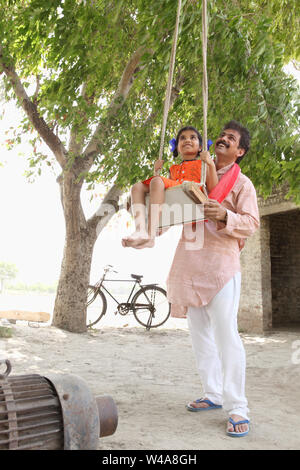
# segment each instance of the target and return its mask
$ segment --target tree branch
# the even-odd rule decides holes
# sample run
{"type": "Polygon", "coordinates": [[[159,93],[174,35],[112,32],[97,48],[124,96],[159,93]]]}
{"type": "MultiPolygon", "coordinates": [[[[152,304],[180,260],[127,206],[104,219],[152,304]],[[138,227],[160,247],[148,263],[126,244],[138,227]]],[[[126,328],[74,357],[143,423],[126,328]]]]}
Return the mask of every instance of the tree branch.
{"type": "Polygon", "coordinates": [[[117,213],[119,209],[119,200],[123,192],[117,185],[113,184],[104,198],[100,206],[93,216],[87,220],[87,226],[89,231],[93,236],[97,238],[100,233],[115,213],[117,213]]]}
{"type": "MultiPolygon", "coordinates": [[[[81,153],[84,145],[84,139],[78,139],[78,134],[76,129],[74,125],[71,130],[69,145],[69,151],[71,154],[78,155],[81,153]]],[[[87,95],[86,91],[87,87],[87,83],[83,83],[80,94],[84,99],[87,104],[88,105],[92,105],[94,101],[95,97],[94,93],[90,96],[87,95]]],[[[81,113],[82,121],[86,124],[88,124],[88,117],[85,113],[81,113]]]]}
{"type": "Polygon", "coordinates": [[[12,86],[16,96],[19,100],[21,105],[30,121],[39,134],[51,150],[62,168],[64,168],[66,163],[65,153],[67,153],[60,139],[54,134],[45,121],[39,114],[36,104],[30,99],[26,92],[20,79],[13,66],[6,64],[3,55],[3,49],[0,44],[0,66],[3,70],[12,86]]]}
{"type": "Polygon", "coordinates": [[[88,157],[90,163],[92,164],[93,158],[99,151],[99,142],[101,142],[102,134],[107,132],[108,128],[108,124],[111,118],[115,116],[126,100],[134,81],[134,75],[136,74],[140,60],[145,51],[145,47],[140,47],[132,55],[125,68],[118,87],[117,91],[116,91],[112,101],[109,106],[105,124],[102,122],[98,125],[89,143],[84,152],[85,157],[88,157]]]}
{"type": "Polygon", "coordinates": [[[37,104],[39,91],[40,89],[40,78],[38,74],[36,77],[36,88],[35,92],[33,96],[33,102],[36,106],[37,104]]]}

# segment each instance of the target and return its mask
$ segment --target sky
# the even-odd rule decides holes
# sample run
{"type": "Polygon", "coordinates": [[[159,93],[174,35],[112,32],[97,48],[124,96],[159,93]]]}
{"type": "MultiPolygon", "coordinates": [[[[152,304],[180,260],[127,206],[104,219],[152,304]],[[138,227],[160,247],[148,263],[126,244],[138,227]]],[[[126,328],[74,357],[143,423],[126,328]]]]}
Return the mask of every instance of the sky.
{"type": "MultiPolygon", "coordinates": [[[[41,176],[37,177],[34,183],[29,183],[24,174],[29,165],[25,157],[31,153],[31,147],[25,145],[17,147],[10,151],[5,148],[6,131],[11,126],[16,126],[23,116],[12,102],[4,105],[0,104],[2,113],[4,107],[4,116],[0,123],[0,163],[4,164],[0,168],[0,261],[14,263],[18,270],[17,281],[33,284],[38,282],[49,284],[58,281],[63,252],[65,229],[64,220],[56,177],[48,166],[44,166],[41,176]]],[[[180,227],[173,227],[166,233],[157,239],[155,248],[151,249],[137,250],[122,247],[121,242],[122,237],[131,233],[134,229],[131,217],[125,210],[114,216],[108,227],[103,230],[95,244],[91,274],[91,282],[95,282],[101,277],[103,265],[112,264],[119,274],[112,275],[117,278],[129,278],[131,273],[144,275],[145,282],[157,282],[164,284],[168,274],[181,231],[180,227]]],[[[99,206],[101,199],[99,195],[103,193],[103,189],[100,185],[94,192],[95,197],[90,201],[91,193],[84,190],[82,194],[82,204],[87,217],[94,213],[99,206]]],[[[300,80],[300,73],[290,68],[289,70],[300,80]]]]}
{"type": "MultiPolygon", "coordinates": [[[[44,165],[41,175],[36,178],[35,182],[30,183],[24,174],[28,167],[26,156],[30,155],[31,147],[25,145],[17,147],[9,151],[4,145],[7,138],[5,131],[20,121],[22,115],[12,102],[5,105],[4,116],[0,124],[0,161],[3,165],[0,169],[0,261],[14,263],[18,270],[17,281],[33,284],[39,282],[50,284],[58,280],[63,253],[65,230],[65,225],[56,176],[50,168],[44,165]]],[[[175,227],[158,239],[154,249],[137,250],[122,247],[121,242],[122,237],[131,233],[134,229],[131,217],[124,209],[112,219],[108,227],[103,230],[95,245],[91,275],[91,281],[95,282],[101,277],[103,265],[110,264],[118,271],[120,278],[130,278],[131,273],[144,275],[146,282],[157,282],[164,283],[171,264],[180,233],[180,227],[175,227]]],[[[87,217],[93,214],[101,202],[101,195],[104,191],[100,185],[93,193],[94,197],[90,200],[91,192],[84,190],[82,194],[82,204],[87,217]]],[[[119,275],[113,274],[116,279],[119,275]]]]}

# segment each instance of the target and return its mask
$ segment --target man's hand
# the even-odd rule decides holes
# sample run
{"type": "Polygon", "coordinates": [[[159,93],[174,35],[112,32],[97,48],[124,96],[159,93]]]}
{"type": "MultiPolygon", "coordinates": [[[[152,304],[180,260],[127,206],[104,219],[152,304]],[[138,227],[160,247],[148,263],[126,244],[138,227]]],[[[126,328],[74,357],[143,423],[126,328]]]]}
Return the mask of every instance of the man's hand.
{"type": "Polygon", "coordinates": [[[208,219],[216,222],[218,221],[226,223],[227,211],[218,201],[209,198],[208,202],[204,202],[204,217],[208,219]]]}

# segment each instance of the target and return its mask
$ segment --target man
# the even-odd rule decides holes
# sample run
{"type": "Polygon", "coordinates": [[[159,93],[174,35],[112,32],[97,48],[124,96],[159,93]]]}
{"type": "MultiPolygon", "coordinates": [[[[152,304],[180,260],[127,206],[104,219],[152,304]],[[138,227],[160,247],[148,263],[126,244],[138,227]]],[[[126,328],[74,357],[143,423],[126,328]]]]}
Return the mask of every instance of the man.
{"type": "Polygon", "coordinates": [[[221,203],[210,198],[204,205],[204,212],[207,222],[203,222],[204,238],[203,248],[194,251],[186,250],[183,237],[179,242],[167,282],[169,300],[172,305],[173,316],[187,316],[193,348],[204,391],[204,398],[195,400],[187,405],[188,411],[204,411],[223,407],[228,413],[227,435],[241,437],[249,432],[248,404],[245,395],[245,353],[237,328],[237,315],[239,303],[241,279],[240,268],[240,251],[244,244],[246,238],[253,234],[259,226],[259,214],[255,189],[249,178],[242,174],[236,162],[240,162],[249,149],[250,137],[248,130],[236,121],[230,121],[223,129],[215,144],[216,166],[220,187],[232,175],[230,188],[221,203]]]}

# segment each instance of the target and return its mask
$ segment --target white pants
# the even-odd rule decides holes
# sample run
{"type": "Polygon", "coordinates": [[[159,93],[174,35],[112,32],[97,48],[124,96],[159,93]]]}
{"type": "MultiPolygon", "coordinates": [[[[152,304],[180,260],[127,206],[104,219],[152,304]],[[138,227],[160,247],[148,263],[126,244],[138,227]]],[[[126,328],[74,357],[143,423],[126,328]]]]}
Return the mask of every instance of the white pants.
{"type": "Polygon", "coordinates": [[[248,419],[247,400],[245,396],[245,377],[246,361],[244,348],[237,329],[237,315],[240,295],[241,273],[236,273],[234,277],[226,284],[205,307],[188,307],[187,319],[197,364],[204,391],[204,396],[216,404],[221,404],[229,414],[236,414],[248,419]]]}

